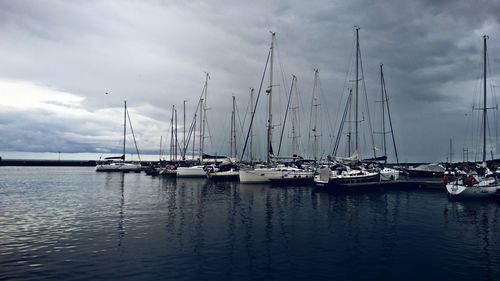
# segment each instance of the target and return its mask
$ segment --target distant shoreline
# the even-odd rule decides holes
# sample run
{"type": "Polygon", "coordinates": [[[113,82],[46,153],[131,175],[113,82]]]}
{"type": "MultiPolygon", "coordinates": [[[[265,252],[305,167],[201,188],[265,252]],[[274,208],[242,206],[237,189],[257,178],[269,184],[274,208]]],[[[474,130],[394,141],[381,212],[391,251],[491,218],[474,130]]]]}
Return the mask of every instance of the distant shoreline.
{"type": "Polygon", "coordinates": [[[0,159],[0,166],[96,166],[97,160],[51,160],[29,159],[0,159]]]}

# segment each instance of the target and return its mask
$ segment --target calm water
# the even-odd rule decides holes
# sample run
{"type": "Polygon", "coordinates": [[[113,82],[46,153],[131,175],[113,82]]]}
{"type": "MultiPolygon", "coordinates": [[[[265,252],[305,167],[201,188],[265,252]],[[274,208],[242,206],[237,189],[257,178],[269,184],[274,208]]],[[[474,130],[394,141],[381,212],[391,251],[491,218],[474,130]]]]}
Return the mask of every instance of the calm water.
{"type": "Polygon", "coordinates": [[[380,191],[344,194],[325,193],[306,186],[285,188],[260,185],[241,185],[234,183],[212,183],[196,179],[166,179],[149,177],[143,174],[115,174],[97,173],[91,168],[0,167],[0,279],[59,279],[70,280],[107,279],[158,280],[317,280],[321,279],[362,280],[500,280],[500,214],[498,201],[480,202],[451,202],[442,191],[380,191]]]}

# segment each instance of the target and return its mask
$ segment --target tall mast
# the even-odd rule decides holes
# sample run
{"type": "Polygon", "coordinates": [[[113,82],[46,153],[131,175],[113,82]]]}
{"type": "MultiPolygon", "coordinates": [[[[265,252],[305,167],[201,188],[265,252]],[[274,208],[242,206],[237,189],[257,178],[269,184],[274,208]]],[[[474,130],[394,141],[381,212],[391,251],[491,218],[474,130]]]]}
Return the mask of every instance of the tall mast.
{"type": "MultiPolygon", "coordinates": [[[[253,125],[251,125],[250,128],[250,134],[249,139],[250,137],[249,150],[249,156],[248,156],[250,163],[253,163],[253,125]]],[[[250,100],[251,116],[255,115],[254,114],[254,88],[251,88],[250,91],[250,100]]]]}
{"type": "Polygon", "coordinates": [[[383,142],[384,156],[388,157],[387,156],[386,135],[385,126],[385,103],[386,101],[384,95],[384,81],[383,68],[383,64],[380,64],[380,69],[381,89],[381,94],[382,114],[382,128],[383,142]]]}
{"type": "Polygon", "coordinates": [[[160,144],[159,157],[159,161],[161,161],[162,151],[162,143],[163,139],[162,141],[162,136],[160,136],[160,144]]]}
{"type": "Polygon", "coordinates": [[[268,112],[267,133],[267,164],[270,164],[271,160],[272,140],[272,103],[273,71],[274,46],[275,34],[276,33],[272,32],[271,33],[272,37],[270,51],[271,51],[270,68],[269,83],[269,87],[267,91],[268,95],[268,112]]]}
{"type": "MultiPolygon", "coordinates": [[[[395,141],[393,125],[392,124],[392,120],[390,112],[389,101],[386,88],[385,81],[385,80],[382,69],[382,64],[381,67],[381,73],[382,89],[382,93],[383,95],[382,100],[385,101],[385,105],[387,110],[387,113],[390,129],[394,151],[395,157],[398,164],[399,164],[399,160],[395,141]]],[[[387,156],[386,149],[385,151],[386,146],[385,131],[385,124],[384,127],[384,146],[385,156],[387,156]]]]}
{"type": "Polygon", "coordinates": [[[352,106],[353,101],[352,94],[352,88],[350,88],[349,91],[350,91],[349,96],[348,102],[346,106],[348,107],[349,117],[348,115],[349,120],[348,124],[347,141],[347,156],[349,157],[351,156],[352,140],[352,117],[353,113],[352,106]]]}
{"type": "Polygon", "coordinates": [[[317,128],[318,110],[319,102],[318,104],[317,91],[317,86],[318,82],[319,70],[315,68],[315,73],[313,91],[313,95],[312,106],[314,110],[314,122],[312,130],[313,134],[314,141],[313,142],[313,156],[315,161],[319,160],[318,159],[318,141],[317,128]]]}
{"type": "Polygon", "coordinates": [[[171,162],[173,159],[174,141],[174,117],[175,105],[173,105],[172,108],[171,125],[171,133],[170,144],[170,148],[169,155],[170,153],[170,158],[171,162]]]}
{"type": "Polygon", "coordinates": [[[483,36],[484,42],[484,52],[483,57],[484,63],[483,88],[484,86],[483,107],[483,162],[487,161],[486,160],[486,127],[487,109],[486,105],[487,105],[486,101],[487,97],[486,93],[487,89],[486,81],[487,73],[487,63],[486,58],[487,48],[487,44],[486,42],[488,37],[489,36],[485,35],[483,36]]]}
{"type": "Polygon", "coordinates": [[[359,153],[358,148],[359,150],[358,138],[359,140],[358,123],[358,116],[359,118],[358,111],[358,100],[359,96],[358,94],[359,74],[359,53],[360,55],[359,46],[359,27],[356,27],[356,67],[355,88],[355,151],[359,153]]]}
{"type": "Polygon", "coordinates": [[[199,128],[200,126],[199,146],[199,159],[200,163],[202,161],[203,149],[203,134],[202,130],[203,118],[203,111],[202,109],[204,100],[202,97],[200,100],[200,109],[199,107],[200,115],[200,123],[199,128]]]}
{"type": "Polygon", "coordinates": [[[182,155],[182,160],[184,160],[186,159],[185,155],[186,156],[187,147],[186,140],[186,100],[184,100],[183,103],[183,138],[182,155]]]}
{"type": "Polygon", "coordinates": [[[208,85],[208,81],[210,78],[209,74],[210,73],[206,72],[206,76],[205,87],[204,86],[205,91],[204,95],[203,112],[202,128],[201,145],[201,156],[200,160],[202,160],[204,151],[204,145],[205,133],[206,123],[207,99],[208,85]]]}
{"type": "Polygon", "coordinates": [[[236,114],[235,116],[236,108],[235,97],[233,94],[232,99],[233,103],[231,121],[231,150],[230,157],[237,157],[236,132],[236,114]]]}
{"type": "Polygon", "coordinates": [[[298,138],[296,126],[297,120],[298,102],[298,98],[297,83],[294,84],[295,80],[296,82],[296,78],[297,77],[293,76],[292,84],[292,88],[294,88],[296,96],[295,103],[292,108],[292,155],[295,153],[299,154],[299,146],[297,140],[298,138]]]}
{"type": "Polygon", "coordinates": [[[125,99],[124,104],[124,121],[123,125],[124,129],[123,138],[123,162],[125,162],[125,156],[126,138],[126,129],[127,111],[127,103],[125,99]]]}
{"type": "Polygon", "coordinates": [[[194,116],[193,133],[193,138],[192,155],[192,160],[196,159],[195,158],[195,149],[196,133],[196,122],[197,124],[196,120],[197,118],[196,111],[194,116]]]}
{"type": "Polygon", "coordinates": [[[178,160],[178,122],[177,115],[177,111],[175,108],[174,112],[175,120],[175,144],[174,142],[175,148],[174,147],[175,154],[175,160],[178,160]]]}

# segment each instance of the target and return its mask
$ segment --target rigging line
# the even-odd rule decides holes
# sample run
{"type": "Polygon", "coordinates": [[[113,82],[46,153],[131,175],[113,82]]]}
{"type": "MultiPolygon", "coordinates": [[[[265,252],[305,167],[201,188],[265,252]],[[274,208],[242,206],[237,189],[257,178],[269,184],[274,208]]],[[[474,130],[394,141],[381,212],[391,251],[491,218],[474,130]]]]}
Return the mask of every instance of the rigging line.
{"type": "Polygon", "coordinates": [[[256,110],[260,96],[267,68],[272,50],[271,48],[269,51],[263,73],[257,97],[254,108],[253,113],[251,117],[249,127],[242,152],[241,156],[240,161],[242,161],[245,154],[247,145],[248,143],[249,135],[250,135],[254,119],[256,110]]]}
{"type": "MultiPolygon", "coordinates": [[[[318,74],[319,97],[319,102],[325,105],[325,106],[319,108],[323,108],[325,109],[320,111],[320,116],[322,116],[322,114],[326,115],[326,120],[332,120],[330,113],[330,112],[327,105],[325,95],[323,90],[321,78],[320,78],[318,74]]],[[[332,122],[326,122],[328,125],[329,133],[330,143],[333,143],[333,140],[335,136],[335,129],[332,122]]],[[[325,118],[320,118],[320,120],[324,121],[325,118]]],[[[321,127],[324,128],[323,122],[320,122],[322,123],[321,127]]]]}
{"type": "Polygon", "coordinates": [[[340,143],[341,138],[343,129],[345,123],[345,119],[347,115],[348,109],[349,111],[350,104],[352,97],[352,89],[347,99],[346,105],[343,113],[341,122],[339,127],[339,131],[336,138],[332,153],[332,156],[335,156],[337,152],[338,147],[340,143]]]}
{"type": "Polygon", "coordinates": [[[292,75],[292,86],[290,87],[290,91],[287,105],[284,118],[283,120],[283,124],[280,138],[277,155],[278,155],[279,157],[281,148],[283,137],[284,131],[286,126],[286,122],[289,108],[292,95],[293,85],[295,79],[296,81],[296,76],[294,75],[292,75]]]}
{"type": "Polygon", "coordinates": [[[300,108],[300,103],[301,103],[299,90],[298,85],[298,81],[299,80],[295,81],[294,91],[296,99],[295,98],[296,107],[294,116],[295,124],[295,137],[297,140],[296,144],[295,142],[296,148],[295,146],[296,153],[303,154],[305,154],[305,149],[301,140],[302,134],[300,120],[299,116],[301,107],[300,108]]]}
{"type": "MultiPolygon", "coordinates": [[[[321,104],[321,100],[325,100],[324,93],[321,80],[319,76],[318,77],[319,95],[319,99],[321,104]]],[[[334,129],[331,123],[327,123],[329,124],[329,126],[332,136],[334,133],[334,129]]],[[[326,112],[323,113],[326,114],[327,120],[332,120],[330,117],[329,112],[327,109],[326,112]]],[[[323,104],[327,105],[325,104],[327,103],[323,103],[323,104]]],[[[326,106],[324,108],[328,108],[326,106]]],[[[321,110],[320,113],[322,112],[321,110]]]]}
{"type": "Polygon", "coordinates": [[[136,140],[132,125],[129,112],[127,107],[127,115],[130,127],[132,133],[135,146],[140,163],[141,161],[141,159],[139,151],[136,140]]]}
{"type": "Polygon", "coordinates": [[[182,150],[182,156],[186,157],[185,156],[189,147],[189,146],[196,122],[198,109],[200,108],[201,100],[201,98],[198,102],[194,115],[194,116],[189,129],[188,134],[186,141],[186,145],[185,143],[184,146],[182,150]]]}
{"type": "Polygon", "coordinates": [[[399,159],[398,155],[397,150],[394,133],[391,115],[390,112],[389,100],[386,88],[385,79],[385,78],[382,72],[382,77],[383,93],[384,91],[386,105],[389,122],[392,138],[394,150],[395,155],[398,166],[399,164],[399,159]]]}
{"type": "MultiPolygon", "coordinates": [[[[347,78],[350,76],[351,68],[353,64],[354,53],[356,38],[356,33],[354,32],[353,34],[351,46],[351,51],[349,57],[348,63],[346,69],[345,76],[343,84],[340,95],[340,99],[338,104],[339,108],[338,112],[333,123],[333,126],[336,127],[342,126],[341,123],[338,123],[340,115],[340,110],[344,100],[344,94],[347,93],[347,99],[349,99],[349,91],[346,84],[350,83],[349,79],[347,78]]],[[[332,137],[331,143],[333,147],[335,144],[332,137]]]]}
{"type": "Polygon", "coordinates": [[[497,97],[495,91],[495,85],[491,82],[493,81],[492,77],[494,77],[493,73],[494,73],[491,68],[489,53],[488,52],[486,53],[487,59],[487,68],[488,73],[490,73],[489,77],[490,77],[489,81],[490,87],[490,95],[493,99],[495,107],[495,109],[493,113],[493,118],[494,122],[493,124],[495,131],[495,150],[497,153],[498,133],[498,122],[497,124],[498,117],[497,119],[498,113],[497,114],[498,108],[498,102],[497,97]]]}
{"type": "Polygon", "coordinates": [[[310,145],[311,143],[311,135],[312,127],[313,111],[315,102],[315,97],[317,84],[317,80],[318,70],[316,69],[314,69],[314,77],[312,93],[311,98],[311,102],[309,118],[308,135],[308,141],[310,145]]]}
{"type": "Polygon", "coordinates": [[[190,126],[190,130],[188,132],[188,137],[186,141],[186,142],[182,148],[181,155],[182,156],[185,158],[187,151],[187,150],[189,147],[190,142],[192,134],[193,134],[196,123],[198,109],[199,111],[201,104],[201,100],[203,97],[205,91],[206,85],[205,81],[201,92],[200,97],[198,100],[197,106],[195,110],[194,116],[190,126]]]}
{"type": "Polygon", "coordinates": [[[359,59],[362,79],[363,89],[365,96],[365,106],[366,106],[369,130],[371,141],[373,153],[373,157],[376,158],[375,140],[374,139],[373,130],[371,120],[371,114],[370,116],[368,97],[366,89],[366,85],[365,81],[363,65],[362,61],[361,50],[357,50],[359,51],[359,59]]]}
{"type": "Polygon", "coordinates": [[[251,101],[250,97],[249,97],[246,108],[245,109],[245,114],[243,119],[242,128],[242,136],[244,131],[243,129],[246,123],[246,119],[249,114],[249,109],[250,111],[252,104],[251,106],[251,101]]]}
{"type": "MultiPolygon", "coordinates": [[[[489,143],[490,145],[490,149],[491,147],[491,129],[490,122],[486,122],[487,126],[487,129],[490,141],[489,143]]],[[[491,149],[490,150],[491,152],[491,149]]]]}
{"type": "Polygon", "coordinates": [[[278,41],[279,40],[275,39],[276,57],[277,62],[278,62],[281,74],[281,80],[283,87],[282,86],[283,90],[282,92],[281,87],[278,88],[281,94],[278,94],[279,100],[279,108],[280,120],[282,120],[282,112],[281,108],[282,104],[282,95],[283,94],[286,95],[288,87],[286,77],[287,75],[280,56],[281,53],[279,49],[278,41]]]}
{"type": "MultiPolygon", "coordinates": [[[[192,122],[189,129],[188,133],[188,137],[186,141],[186,146],[184,148],[184,152],[183,150],[184,156],[189,146],[192,134],[193,133],[196,122],[197,115],[195,114],[192,122]]],[[[198,109],[199,108],[195,109],[198,110],[198,109]]]]}
{"type": "Polygon", "coordinates": [[[241,122],[240,114],[239,111],[237,103],[236,103],[235,107],[236,111],[236,115],[237,115],[240,127],[239,134],[239,138],[240,145],[242,144],[241,142],[244,137],[243,130],[244,132],[244,123],[241,122]]]}

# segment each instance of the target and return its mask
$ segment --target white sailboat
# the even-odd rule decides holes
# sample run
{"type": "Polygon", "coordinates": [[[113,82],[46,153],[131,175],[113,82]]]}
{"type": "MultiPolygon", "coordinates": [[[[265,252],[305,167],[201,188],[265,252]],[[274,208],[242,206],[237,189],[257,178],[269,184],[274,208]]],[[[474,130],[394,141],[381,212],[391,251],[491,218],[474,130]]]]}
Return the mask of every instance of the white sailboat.
{"type": "Polygon", "coordinates": [[[486,122],[487,118],[487,97],[486,93],[487,87],[486,88],[487,66],[487,42],[488,36],[484,35],[483,37],[484,41],[483,54],[484,58],[483,91],[483,105],[481,109],[483,113],[483,150],[482,157],[483,175],[479,175],[469,174],[468,178],[465,180],[458,178],[452,182],[446,184],[446,188],[449,195],[453,197],[472,198],[482,198],[495,196],[500,186],[496,177],[494,174],[490,173],[486,166],[486,130],[487,126],[486,122]]]}
{"type": "Polygon", "coordinates": [[[237,140],[236,135],[237,130],[236,125],[236,100],[234,94],[232,97],[232,105],[230,137],[230,153],[228,158],[223,160],[222,163],[216,163],[207,167],[207,178],[214,180],[239,180],[239,173],[240,167],[232,160],[235,160],[237,156],[237,140]]]}
{"type": "MultiPolygon", "coordinates": [[[[126,142],[126,130],[127,124],[126,126],[127,118],[127,104],[124,100],[124,122],[123,127],[124,125],[123,140],[123,153],[121,156],[113,157],[108,157],[104,159],[108,160],[121,159],[121,162],[114,162],[98,164],[96,167],[97,172],[141,172],[141,165],[134,163],[126,163],[125,160],[126,150],[125,152],[126,142]]],[[[140,160],[140,155],[139,158],[140,160]]]]}
{"type": "Polygon", "coordinates": [[[384,164],[383,168],[379,172],[381,181],[389,181],[398,180],[400,175],[400,171],[396,169],[392,168],[386,166],[387,162],[387,147],[386,136],[387,132],[385,126],[386,128],[386,110],[390,127],[390,131],[392,138],[396,163],[399,164],[399,162],[394,134],[388,101],[389,101],[387,94],[384,76],[383,70],[383,66],[381,63],[380,68],[381,90],[381,98],[380,102],[382,106],[382,127],[381,131],[383,143],[383,147],[384,155],[382,158],[384,159],[384,164]]]}
{"type": "MultiPolygon", "coordinates": [[[[355,80],[354,105],[355,111],[354,116],[355,120],[354,121],[355,130],[354,134],[355,148],[354,153],[350,153],[351,144],[350,143],[350,139],[351,133],[348,134],[348,144],[350,157],[343,159],[334,156],[329,158],[330,161],[334,162],[334,165],[321,168],[319,174],[314,177],[315,185],[320,187],[348,185],[369,182],[380,181],[380,175],[379,171],[366,169],[360,162],[358,158],[359,144],[359,112],[358,108],[359,102],[359,95],[358,91],[360,78],[359,77],[360,58],[359,37],[359,28],[356,26],[356,47],[355,80]]],[[[343,124],[347,122],[346,117],[350,106],[353,99],[352,94],[352,90],[350,90],[345,109],[343,114],[341,123],[334,148],[333,156],[336,154],[343,128],[343,124]]]]}
{"type": "Polygon", "coordinates": [[[199,143],[200,147],[200,165],[196,165],[187,167],[180,167],[182,166],[177,167],[176,173],[177,177],[192,177],[207,178],[207,172],[206,167],[203,163],[204,153],[204,143],[206,122],[206,118],[207,106],[206,108],[207,101],[208,85],[208,81],[210,77],[209,73],[206,73],[206,77],[202,94],[200,98],[200,108],[199,106],[200,114],[200,130],[201,130],[199,143]]]}
{"type": "MultiPolygon", "coordinates": [[[[272,99],[273,77],[273,69],[274,49],[275,33],[271,32],[272,36],[268,59],[270,63],[269,66],[269,85],[266,91],[268,95],[268,108],[267,131],[267,146],[266,144],[267,158],[266,165],[262,165],[251,167],[241,168],[239,172],[239,179],[241,183],[267,183],[274,182],[278,183],[283,182],[290,182],[293,180],[311,180],[313,177],[313,171],[302,169],[300,167],[286,166],[282,164],[277,164],[273,158],[272,139],[272,130],[273,126],[272,115],[272,99]]],[[[250,125],[250,131],[252,127],[253,115],[250,125]]],[[[253,112],[255,115],[255,106],[253,112]]]]}

